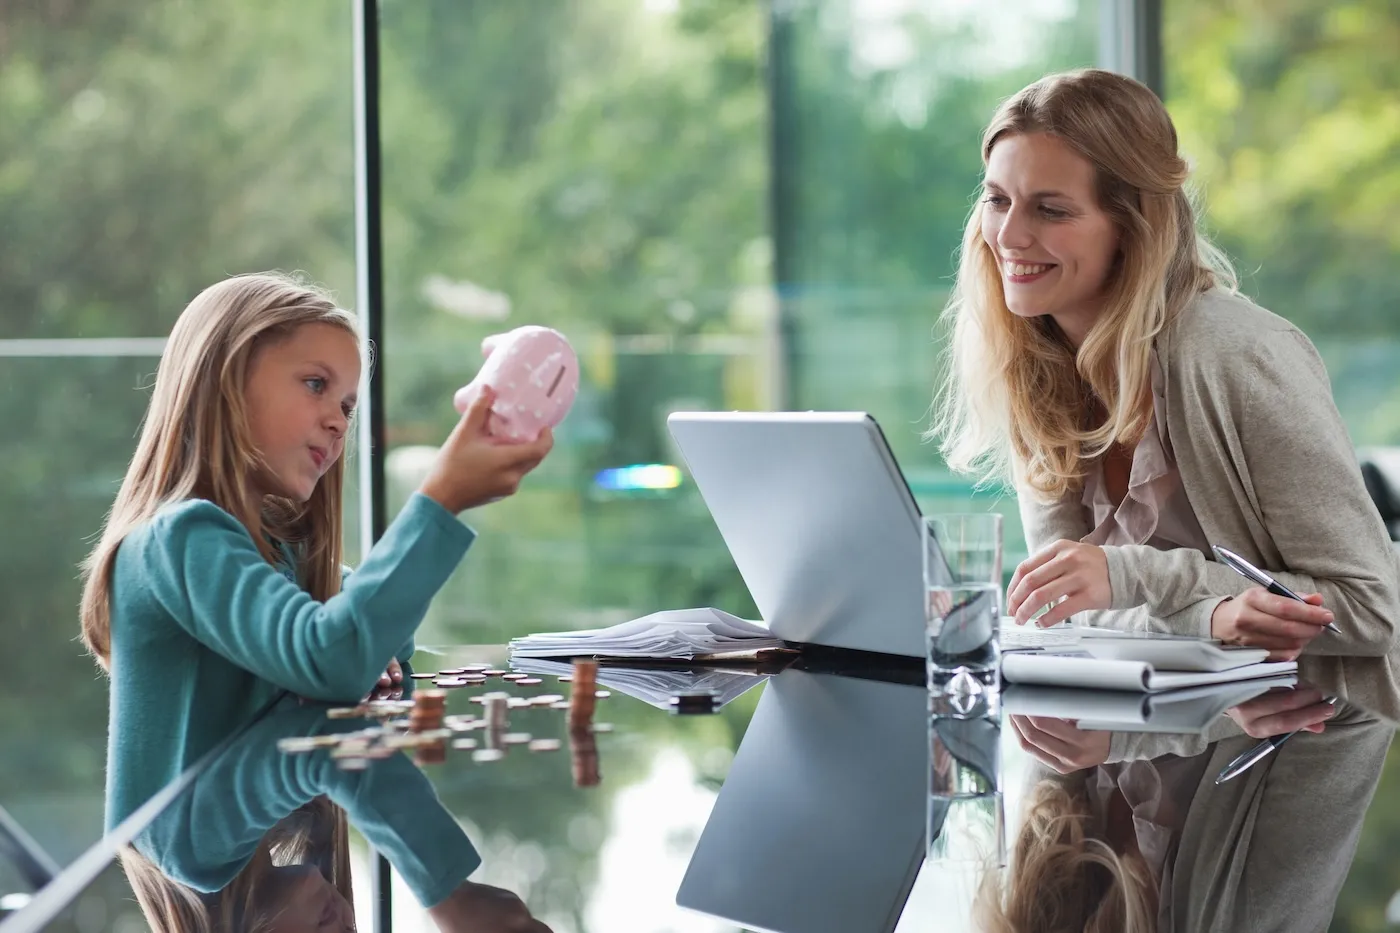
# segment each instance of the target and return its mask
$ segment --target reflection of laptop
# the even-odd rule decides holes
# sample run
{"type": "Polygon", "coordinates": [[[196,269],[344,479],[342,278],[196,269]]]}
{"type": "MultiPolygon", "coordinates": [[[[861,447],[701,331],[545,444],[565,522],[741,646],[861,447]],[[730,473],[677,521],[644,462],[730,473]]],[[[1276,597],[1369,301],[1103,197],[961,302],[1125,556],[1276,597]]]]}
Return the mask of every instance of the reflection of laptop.
{"type": "Polygon", "coordinates": [[[765,623],[775,635],[789,641],[917,657],[925,653],[921,602],[922,568],[919,553],[919,509],[877,423],[864,412],[679,412],[668,417],[670,431],[765,623]]]}
{"type": "Polygon", "coordinates": [[[927,773],[927,693],[922,683],[894,683],[790,669],[770,678],[690,861],[676,899],[678,904],[752,930],[788,933],[886,933],[894,929],[923,858],[927,773]]]}

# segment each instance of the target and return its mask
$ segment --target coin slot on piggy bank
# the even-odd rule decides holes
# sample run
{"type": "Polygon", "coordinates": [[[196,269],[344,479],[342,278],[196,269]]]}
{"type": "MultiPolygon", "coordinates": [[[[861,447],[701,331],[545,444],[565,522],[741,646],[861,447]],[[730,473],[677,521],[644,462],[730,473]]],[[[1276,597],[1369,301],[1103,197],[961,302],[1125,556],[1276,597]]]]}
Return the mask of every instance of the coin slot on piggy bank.
{"type": "Polygon", "coordinates": [[[564,336],[551,328],[529,325],[483,341],[483,350],[489,354],[478,376],[454,395],[454,404],[458,411],[465,411],[481,385],[489,385],[496,391],[487,430],[494,436],[514,442],[534,441],[545,427],[554,427],[565,417],[577,394],[579,370],[576,354],[564,336]]]}

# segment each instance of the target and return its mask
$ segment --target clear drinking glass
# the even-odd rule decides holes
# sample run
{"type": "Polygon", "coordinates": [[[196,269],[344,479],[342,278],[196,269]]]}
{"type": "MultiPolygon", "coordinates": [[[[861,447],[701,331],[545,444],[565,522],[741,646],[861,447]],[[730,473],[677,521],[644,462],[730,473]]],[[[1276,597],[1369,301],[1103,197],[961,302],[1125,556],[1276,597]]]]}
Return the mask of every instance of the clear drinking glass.
{"type": "Polygon", "coordinates": [[[1006,863],[1004,799],[1002,792],[999,718],[993,714],[968,718],[932,715],[929,721],[930,773],[927,817],[928,859],[944,865],[961,865],[978,868],[1001,866],[1006,863]]]}
{"type": "Polygon", "coordinates": [[[922,541],[928,680],[931,712],[941,715],[976,716],[999,712],[999,624],[1002,613],[1002,518],[998,513],[935,515],[922,521],[922,541]]]}

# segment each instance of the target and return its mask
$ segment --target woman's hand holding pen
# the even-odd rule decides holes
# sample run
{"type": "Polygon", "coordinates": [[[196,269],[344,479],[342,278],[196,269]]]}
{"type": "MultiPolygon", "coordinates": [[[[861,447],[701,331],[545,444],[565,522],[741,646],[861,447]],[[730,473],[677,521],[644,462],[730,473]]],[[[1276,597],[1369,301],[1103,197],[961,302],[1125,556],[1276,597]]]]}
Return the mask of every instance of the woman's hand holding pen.
{"type": "Polygon", "coordinates": [[[1305,603],[1273,594],[1261,586],[1253,586],[1239,596],[1222,601],[1216,606],[1211,619],[1211,635],[1228,644],[1265,648],[1270,650],[1269,660],[1295,660],[1310,641],[1318,636],[1326,625],[1333,621],[1333,614],[1322,606],[1322,596],[1318,594],[1302,594],[1305,603]]]}
{"type": "Polygon", "coordinates": [[[1110,608],[1112,596],[1106,555],[1101,547],[1069,540],[1059,540],[1022,562],[1015,572],[1008,588],[1007,612],[1015,617],[1017,624],[1023,624],[1044,607],[1051,607],[1035,622],[1043,628],[1065,621],[1077,612],[1110,608]]]}
{"type": "Polygon", "coordinates": [[[1301,730],[1317,733],[1324,732],[1326,721],[1338,712],[1332,697],[1325,697],[1321,691],[1311,685],[1294,688],[1272,690],[1256,698],[1229,709],[1227,713],[1247,735],[1259,739],[1264,739],[1301,730]]]}

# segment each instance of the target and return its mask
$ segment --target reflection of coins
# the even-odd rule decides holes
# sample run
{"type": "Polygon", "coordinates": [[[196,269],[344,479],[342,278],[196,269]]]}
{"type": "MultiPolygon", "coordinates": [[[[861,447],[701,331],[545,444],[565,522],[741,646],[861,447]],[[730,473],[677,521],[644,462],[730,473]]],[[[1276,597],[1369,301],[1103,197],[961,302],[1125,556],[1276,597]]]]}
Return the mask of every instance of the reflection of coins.
{"type": "Polygon", "coordinates": [[[452,748],[460,750],[468,750],[475,749],[478,745],[476,738],[460,738],[453,741],[452,748]]]}
{"type": "Polygon", "coordinates": [[[532,705],[529,699],[520,697],[511,697],[507,702],[509,708],[525,708],[532,705]]]}
{"type": "Polygon", "coordinates": [[[558,710],[567,710],[571,708],[571,704],[566,700],[562,700],[560,701],[556,701],[550,704],[550,708],[558,710]]]}
{"type": "Polygon", "coordinates": [[[506,673],[500,675],[503,680],[512,681],[517,681],[528,678],[527,674],[516,672],[506,673]]]}
{"type": "Polygon", "coordinates": [[[506,745],[516,745],[529,743],[532,739],[532,735],[528,733],[507,733],[501,737],[501,742],[506,745]]]}
{"type": "Polygon", "coordinates": [[[542,738],[531,741],[528,746],[528,749],[533,752],[553,751],[558,750],[561,746],[560,740],[551,738],[542,738]]]}
{"type": "Polygon", "coordinates": [[[542,680],[536,677],[522,677],[516,681],[518,686],[531,686],[541,684],[542,680]]]}
{"type": "Polygon", "coordinates": [[[571,675],[560,675],[556,677],[557,681],[561,683],[567,683],[572,682],[573,678],[571,675]]]}
{"type": "Polygon", "coordinates": [[[366,709],[360,706],[348,707],[331,708],[327,709],[326,714],[327,718],[332,719],[342,719],[355,718],[363,715],[366,709]]]}
{"type": "Polygon", "coordinates": [[[500,749],[490,748],[477,749],[473,753],[473,760],[476,762],[488,762],[497,761],[504,757],[504,751],[500,749]]]}
{"type": "Polygon", "coordinates": [[[602,723],[594,723],[592,726],[592,731],[596,733],[606,733],[614,731],[614,724],[604,722],[602,723]]]}
{"type": "Polygon", "coordinates": [[[603,689],[605,690],[597,690],[595,693],[596,698],[602,699],[603,698],[607,698],[611,696],[611,691],[603,689]]]}
{"type": "Polygon", "coordinates": [[[499,669],[488,669],[483,672],[487,677],[500,677],[507,673],[506,671],[499,669]]]}
{"type": "Polygon", "coordinates": [[[444,688],[458,688],[466,686],[467,682],[465,679],[457,677],[447,678],[439,677],[434,682],[436,686],[444,688]]]}
{"type": "Polygon", "coordinates": [[[340,770],[349,771],[362,771],[368,768],[369,760],[363,757],[345,758],[337,761],[337,765],[340,770]]]}
{"type": "Polygon", "coordinates": [[[535,696],[528,699],[531,706],[551,706],[566,699],[561,695],[551,694],[535,696]]]}

